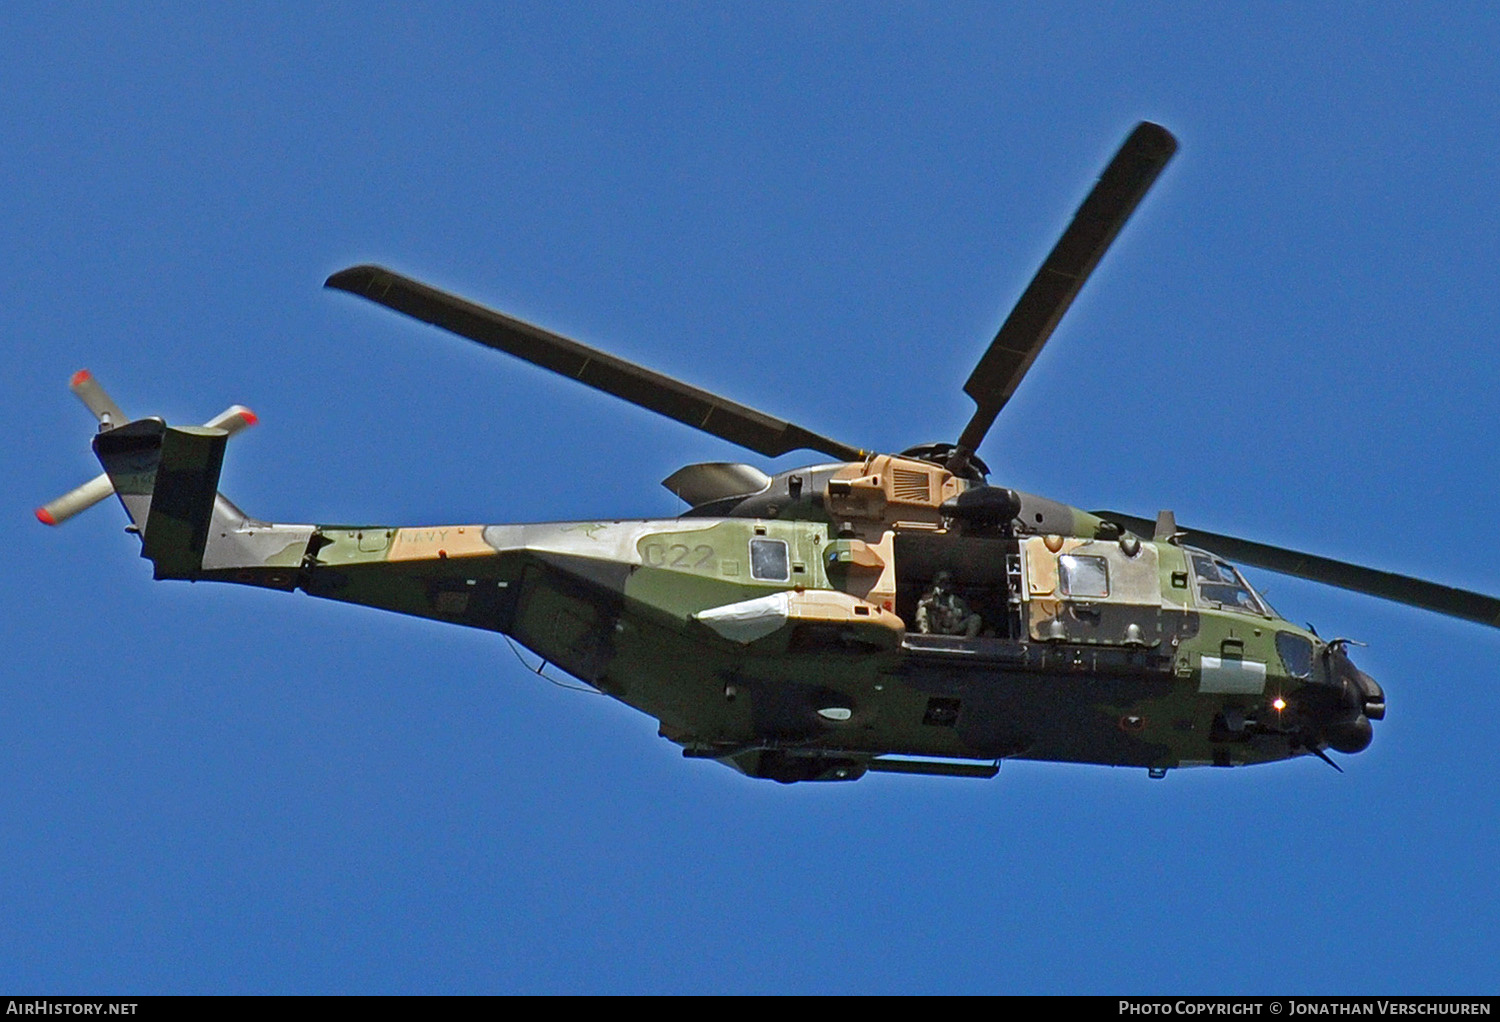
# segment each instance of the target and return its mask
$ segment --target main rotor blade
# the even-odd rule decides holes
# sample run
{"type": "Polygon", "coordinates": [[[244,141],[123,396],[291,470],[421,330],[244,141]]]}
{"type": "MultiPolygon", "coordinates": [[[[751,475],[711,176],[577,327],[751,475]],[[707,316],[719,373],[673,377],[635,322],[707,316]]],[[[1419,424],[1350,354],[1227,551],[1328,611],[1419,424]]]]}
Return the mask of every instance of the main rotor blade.
{"type": "Polygon", "coordinates": [[[479,305],[378,266],[363,265],[343,270],[329,277],[324,286],[344,290],[479,343],[517,357],[771,458],[800,448],[817,451],[845,461],[861,460],[865,452],[730,400],[479,305]]]}
{"type": "MultiPolygon", "coordinates": [[[[1282,548],[1198,530],[1183,530],[1186,542],[1232,561],[1378,597],[1493,627],[1500,627],[1500,599],[1427,581],[1282,548]]],[[[1155,522],[1110,511],[1098,511],[1097,515],[1140,535],[1151,535],[1155,522]]]]}
{"type": "Polygon", "coordinates": [[[1000,410],[1007,403],[1060,320],[1112,242],[1176,150],[1176,140],[1165,128],[1150,122],[1140,122],[1124,142],[1025,291],[963,388],[979,407],[959,438],[958,447],[975,453],[1000,410]]]}

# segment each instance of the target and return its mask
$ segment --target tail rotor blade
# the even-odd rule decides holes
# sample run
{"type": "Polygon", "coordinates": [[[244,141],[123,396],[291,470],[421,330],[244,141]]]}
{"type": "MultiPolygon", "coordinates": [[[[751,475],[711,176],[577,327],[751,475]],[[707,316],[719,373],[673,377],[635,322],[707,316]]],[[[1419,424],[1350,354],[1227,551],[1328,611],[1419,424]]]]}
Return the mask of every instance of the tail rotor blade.
{"type": "Polygon", "coordinates": [[[108,475],[100,473],[97,477],[36,509],[35,514],[38,520],[48,525],[56,526],[109,497],[114,491],[108,475]]]}
{"type": "Polygon", "coordinates": [[[86,368],[75,373],[70,380],[70,389],[96,417],[101,424],[114,428],[131,421],[86,368]]]}
{"type": "MultiPolygon", "coordinates": [[[[95,478],[36,509],[35,516],[43,524],[57,526],[112,495],[115,491],[108,475],[103,472],[95,478]]],[[[73,377],[72,389],[94,412],[96,402],[101,410],[95,412],[104,424],[106,415],[120,414],[112,429],[129,422],[85,369],[73,377]],[[83,388],[78,384],[83,376],[83,388]]],[[[237,404],[223,411],[204,424],[205,428],[222,430],[231,436],[257,423],[259,418],[248,408],[237,404]]]]}

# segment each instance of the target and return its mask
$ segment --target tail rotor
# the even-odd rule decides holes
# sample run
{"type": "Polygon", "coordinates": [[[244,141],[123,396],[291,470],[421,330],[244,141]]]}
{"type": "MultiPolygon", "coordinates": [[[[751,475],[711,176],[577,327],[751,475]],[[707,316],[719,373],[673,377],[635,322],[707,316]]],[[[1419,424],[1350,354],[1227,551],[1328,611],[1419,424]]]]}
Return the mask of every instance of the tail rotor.
{"type": "MultiPolygon", "coordinates": [[[[43,524],[57,526],[110,496],[115,490],[107,474],[102,474],[36,509],[35,516],[43,524]]],[[[132,421],[109,395],[88,370],[84,368],[70,378],[70,389],[98,420],[100,433],[126,425],[132,421]]],[[[203,424],[207,428],[223,430],[231,436],[256,423],[259,419],[251,410],[241,405],[234,405],[203,424]]]]}

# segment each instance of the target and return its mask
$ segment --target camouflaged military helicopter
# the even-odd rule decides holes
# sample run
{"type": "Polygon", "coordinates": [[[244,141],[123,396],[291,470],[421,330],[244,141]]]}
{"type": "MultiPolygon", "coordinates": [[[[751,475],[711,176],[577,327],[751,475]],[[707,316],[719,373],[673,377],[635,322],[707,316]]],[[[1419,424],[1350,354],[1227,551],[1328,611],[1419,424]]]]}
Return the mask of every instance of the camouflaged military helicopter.
{"type": "Polygon", "coordinates": [[[238,405],[200,427],[172,427],[155,418],[130,420],[85,371],[71,385],[100,422],[93,446],[106,474],[36,511],[53,525],[116,492],[159,579],[213,580],[292,591],[500,632],[592,687],[652,715],[682,752],[780,782],[857,779],[868,770],[992,778],[1005,758],[1136,766],[1159,778],[1171,767],[1240,765],[1364,750],[1385,710],[1383,689],[1351,662],[1347,646],[1282,619],[1229,562],[1233,560],[1497,626],[1500,599],[1226,536],[1178,529],[1169,511],[1152,522],[1108,511],[1089,512],[989,483],[978,447],[1082,285],[1177,148],[1164,127],[1140,123],[1110,162],[963,387],[978,407],[955,443],[931,443],[888,455],[850,446],[375,266],[359,266],[332,275],[325,283],[574,379],[768,457],[806,448],[833,460],[771,475],[747,464],[690,464],[663,482],[690,507],[677,519],[419,527],[351,527],[261,522],[216,492],[227,437],[255,420],[238,405]]]}

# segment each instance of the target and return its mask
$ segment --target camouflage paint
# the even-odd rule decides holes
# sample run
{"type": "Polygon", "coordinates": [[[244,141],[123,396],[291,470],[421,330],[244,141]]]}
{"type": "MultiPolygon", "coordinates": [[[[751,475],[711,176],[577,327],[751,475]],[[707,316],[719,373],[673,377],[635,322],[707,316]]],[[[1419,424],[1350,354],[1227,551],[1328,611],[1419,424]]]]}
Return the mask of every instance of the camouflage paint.
{"type": "Polygon", "coordinates": [[[1014,757],[1165,769],[1200,764],[1238,765],[1280,759],[1306,751],[1276,721],[1273,699],[1295,704],[1302,691],[1333,692],[1327,647],[1303,630],[1270,616],[1198,605],[1184,552],[1173,544],[1141,541],[1082,511],[1023,495],[1018,521],[994,537],[965,539],[948,531],[939,505],[968,485],[939,467],[885,456],[800,473],[825,478],[822,506],[804,482],[802,518],[684,516],[675,519],[417,527],[283,525],[255,521],[213,492],[223,436],[138,423],[100,435],[100,456],[156,563],[158,576],[258,584],[512,635],[541,658],[660,720],[661,733],[694,754],[779,780],[853,778],[893,756],[980,760],[1014,757]],[[1007,594],[1027,628],[973,640],[907,634],[897,613],[901,536],[924,535],[922,551],[962,542],[985,555],[993,578],[1014,563],[1019,590],[1007,594]],[[1113,589],[1108,597],[1083,599],[1062,592],[1058,557],[1094,557],[1110,566],[1113,589]],[[1297,678],[1278,652],[1277,634],[1296,635],[1318,653],[1297,678]],[[774,555],[758,578],[751,552],[757,542],[774,555]],[[1067,526],[1072,532],[1031,533],[1027,525],[1067,526]]]}

